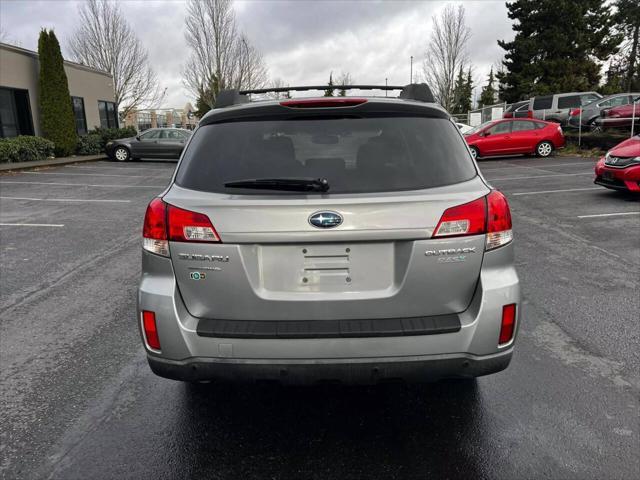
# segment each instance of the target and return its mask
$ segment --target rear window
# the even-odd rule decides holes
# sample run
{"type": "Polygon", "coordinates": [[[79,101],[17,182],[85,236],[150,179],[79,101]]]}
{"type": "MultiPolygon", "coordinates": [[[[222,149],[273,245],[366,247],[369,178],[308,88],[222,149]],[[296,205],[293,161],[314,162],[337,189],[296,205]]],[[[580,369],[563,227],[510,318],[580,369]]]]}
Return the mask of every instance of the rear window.
{"type": "Polygon", "coordinates": [[[535,97],[533,101],[533,110],[537,110],[550,109],[552,106],[552,96],[538,96],[540,97],[535,97]]]}
{"type": "Polygon", "coordinates": [[[177,173],[176,182],[179,186],[195,190],[233,194],[281,195],[286,192],[278,190],[235,188],[225,187],[225,183],[242,180],[272,178],[326,178],[330,186],[329,193],[360,193],[384,191],[417,190],[468,181],[476,175],[476,170],[464,142],[454,124],[446,119],[419,117],[359,117],[355,118],[327,118],[241,121],[204,125],[196,131],[185,153],[177,173]]]}

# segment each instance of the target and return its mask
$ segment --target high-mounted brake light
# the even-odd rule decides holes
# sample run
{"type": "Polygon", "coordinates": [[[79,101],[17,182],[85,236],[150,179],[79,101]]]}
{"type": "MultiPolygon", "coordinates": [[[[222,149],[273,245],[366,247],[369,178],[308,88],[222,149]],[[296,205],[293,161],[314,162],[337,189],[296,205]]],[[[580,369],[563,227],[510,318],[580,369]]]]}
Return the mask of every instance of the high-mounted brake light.
{"type": "Polygon", "coordinates": [[[510,242],[513,237],[510,210],[506,199],[502,193],[494,190],[486,196],[468,203],[449,208],[443,214],[434,231],[432,238],[453,237],[486,234],[485,250],[492,250],[510,242]]]}
{"type": "Polygon", "coordinates": [[[150,202],[146,212],[143,231],[143,249],[158,255],[169,257],[169,241],[214,243],[220,242],[220,238],[208,217],[203,214],[186,210],[167,204],[160,198],[156,198],[150,202]]]}
{"type": "Polygon", "coordinates": [[[311,99],[302,99],[288,100],[280,102],[280,105],[291,108],[321,108],[344,107],[356,106],[367,102],[367,98],[343,97],[335,97],[333,98],[311,99]]]}

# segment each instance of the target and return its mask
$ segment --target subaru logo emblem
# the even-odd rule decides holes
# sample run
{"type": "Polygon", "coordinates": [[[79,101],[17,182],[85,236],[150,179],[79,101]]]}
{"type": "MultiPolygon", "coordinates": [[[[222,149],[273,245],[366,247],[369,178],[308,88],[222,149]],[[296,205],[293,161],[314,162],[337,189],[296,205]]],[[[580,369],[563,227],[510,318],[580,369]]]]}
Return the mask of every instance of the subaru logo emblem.
{"type": "Polygon", "coordinates": [[[312,214],[309,218],[309,223],[313,226],[319,228],[331,228],[339,226],[342,223],[343,219],[341,215],[335,212],[327,211],[322,211],[312,214]]]}

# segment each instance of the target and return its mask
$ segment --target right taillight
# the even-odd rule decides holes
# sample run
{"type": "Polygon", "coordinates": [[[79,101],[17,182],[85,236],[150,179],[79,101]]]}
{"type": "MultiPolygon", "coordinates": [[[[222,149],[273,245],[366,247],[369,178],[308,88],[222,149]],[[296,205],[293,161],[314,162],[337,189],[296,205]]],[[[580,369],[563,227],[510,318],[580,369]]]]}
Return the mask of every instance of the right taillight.
{"type": "Polygon", "coordinates": [[[501,192],[494,190],[486,197],[487,201],[487,230],[485,250],[491,250],[507,244],[513,239],[511,215],[509,206],[506,198],[501,192]]]}
{"type": "Polygon", "coordinates": [[[169,205],[160,198],[156,198],[150,202],[145,215],[143,234],[143,248],[148,251],[157,255],[170,256],[168,241],[210,243],[220,242],[220,238],[208,217],[204,214],[194,212],[169,205]]]}
{"type": "Polygon", "coordinates": [[[491,250],[507,244],[513,239],[510,210],[505,195],[495,190],[485,196],[468,203],[449,208],[444,212],[434,231],[432,238],[453,237],[486,234],[485,250],[491,250]]]}

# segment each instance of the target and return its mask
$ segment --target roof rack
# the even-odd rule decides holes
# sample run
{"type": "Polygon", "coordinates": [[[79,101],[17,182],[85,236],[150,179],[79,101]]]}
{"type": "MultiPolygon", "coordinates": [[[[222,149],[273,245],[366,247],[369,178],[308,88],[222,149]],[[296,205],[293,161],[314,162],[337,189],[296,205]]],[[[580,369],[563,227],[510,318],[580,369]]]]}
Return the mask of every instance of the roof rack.
{"type": "MultiPolygon", "coordinates": [[[[217,95],[215,107],[216,109],[249,102],[249,95],[255,94],[280,93],[295,91],[326,90],[329,88],[328,85],[322,85],[318,86],[277,87],[272,88],[245,90],[221,90],[217,95]]],[[[332,88],[339,90],[381,90],[385,91],[400,90],[399,98],[432,103],[436,101],[428,85],[424,83],[419,84],[411,84],[403,86],[373,85],[337,85],[332,88]]]]}

